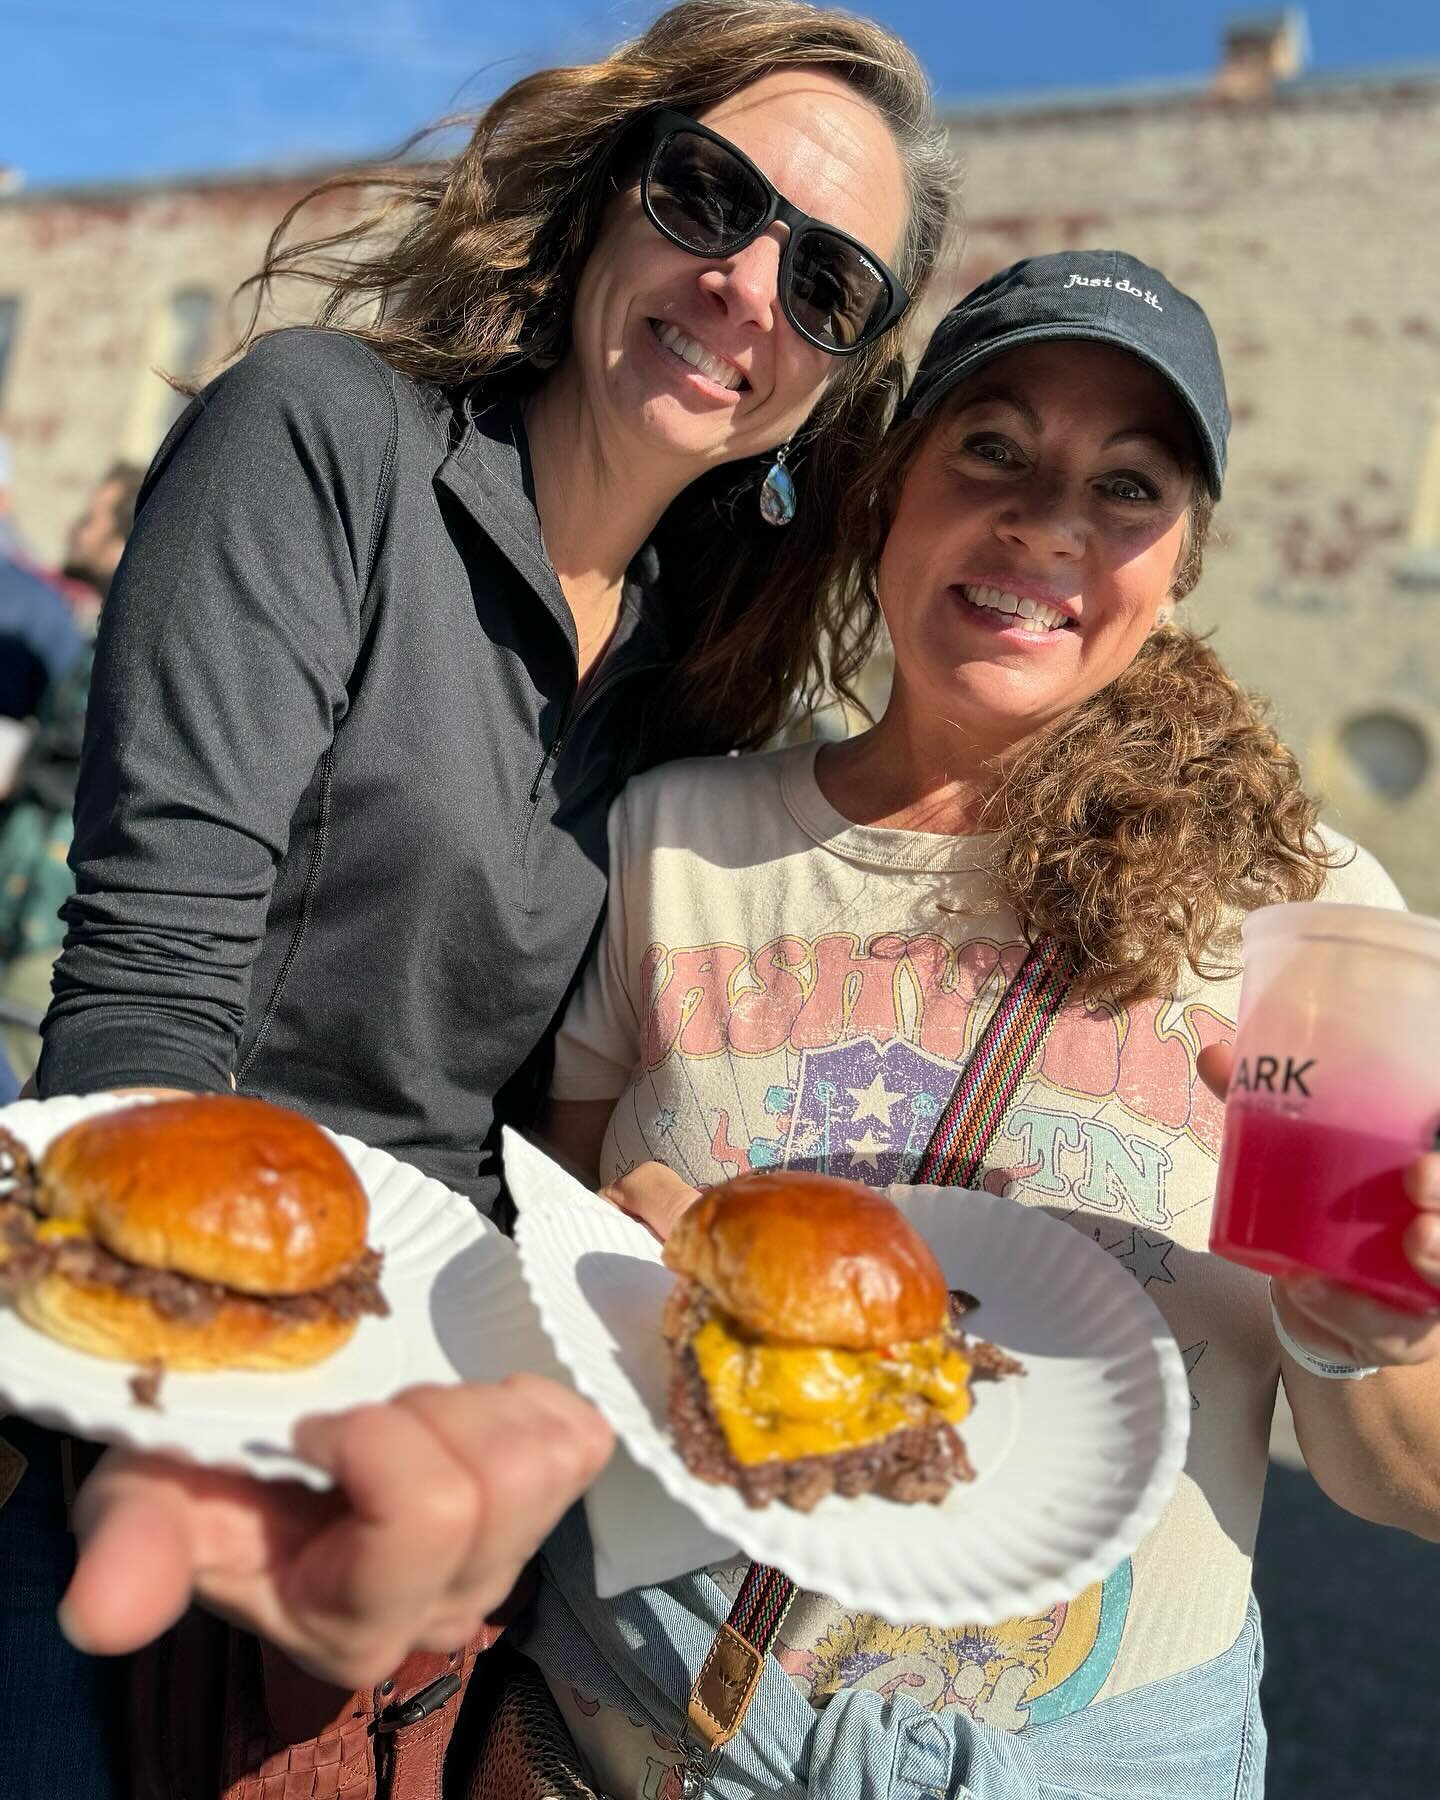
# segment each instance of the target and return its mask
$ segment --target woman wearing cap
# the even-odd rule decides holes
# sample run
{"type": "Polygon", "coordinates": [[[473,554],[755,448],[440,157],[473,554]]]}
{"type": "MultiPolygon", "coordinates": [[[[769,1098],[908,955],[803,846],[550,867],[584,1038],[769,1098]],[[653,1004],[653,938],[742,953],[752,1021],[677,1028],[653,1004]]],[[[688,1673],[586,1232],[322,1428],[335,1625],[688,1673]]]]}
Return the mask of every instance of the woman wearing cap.
{"type": "MultiPolygon", "coordinates": [[[[488,107],[468,144],[446,163],[403,162],[344,181],[369,207],[294,248],[272,249],[265,278],[305,277],[325,294],[320,329],[268,333],[191,404],[158,454],[101,629],[71,861],[78,877],[37,1079],[42,1095],[137,1087],[258,1093],[394,1152],[490,1209],[499,1191],[498,1122],[535,1106],[549,1037],[603,908],[607,808],[628,770],[700,746],[721,751],[772,733],[823,668],[813,575],[839,501],[880,432],[900,382],[899,320],[930,276],[947,223],[954,174],[919,65],[882,27],[789,0],[685,0],[603,62],[527,76],[488,107]]],[[[310,1448],[338,1476],[354,1515],[194,1472],[113,1463],[81,1508],[97,1536],[65,1615],[74,1639],[92,1649],[128,1648],[173,1619],[192,1589],[343,1681],[376,1682],[415,1646],[440,1654],[468,1635],[560,1507],[603,1459],[609,1438],[574,1395],[548,1389],[517,1408],[502,1396],[446,1393],[324,1428],[310,1448]],[[355,1611],[412,1505],[455,1526],[444,1556],[402,1556],[361,1630],[355,1611]]],[[[41,1531],[9,1538],[46,1631],[46,1596],[67,1560],[58,1440],[40,1433],[31,1460],[41,1531]]],[[[95,1761],[97,1739],[53,1702],[64,1731],[27,1733],[95,1761]]],[[[37,1764],[31,1790],[89,1792],[76,1768],[37,1764]]]]}
{"type": "MultiPolygon", "coordinates": [[[[974,291],[936,331],[901,419],[850,507],[843,561],[859,605],[882,611],[894,646],[894,689],[880,723],[859,737],[744,759],[679,763],[632,782],[612,815],[612,902],[601,944],[559,1038],[551,1123],[554,1139],[661,1235],[697,1189],[752,1168],[804,1165],[878,1184],[905,1179],[1026,941],[1048,933],[1073,978],[1068,1001],[987,1156],[985,1185],[1061,1215],[1123,1263],[1167,1317],[1182,1350],[1194,1404],[1188,1467],[1163,1518],[1128,1562],[1068,1605],[1031,1618],[897,1628],[806,1593],[793,1602],[744,1723],[704,1782],[708,1794],[1086,1796],[1228,1800],[1261,1792],[1260,1635],[1248,1579],[1279,1368],[1315,1475],[1343,1506],[1428,1536],[1440,1536],[1440,1327],[1314,1284],[1266,1284],[1206,1250],[1222,1111],[1196,1071],[1233,1032],[1235,925],[1253,907],[1319,895],[1395,906],[1399,896],[1373,859],[1319,828],[1293,760],[1207,647],[1170,616],[1194,584],[1224,469],[1228,415],[1219,356],[1204,313],[1157,272],[1117,253],[1075,253],[1019,263],[974,291]],[[1320,1360],[1389,1367],[1365,1380],[1320,1379],[1320,1360]]],[[[687,1690],[739,1591],[743,1562],[599,1603],[579,1511],[552,1538],[528,1643],[602,1791],[618,1800],[687,1794],[687,1690]]],[[[1411,1223],[1411,1254],[1440,1290],[1434,1210],[1411,1223]]],[[[1412,1177],[1440,1208],[1434,1158],[1412,1177]]]]}

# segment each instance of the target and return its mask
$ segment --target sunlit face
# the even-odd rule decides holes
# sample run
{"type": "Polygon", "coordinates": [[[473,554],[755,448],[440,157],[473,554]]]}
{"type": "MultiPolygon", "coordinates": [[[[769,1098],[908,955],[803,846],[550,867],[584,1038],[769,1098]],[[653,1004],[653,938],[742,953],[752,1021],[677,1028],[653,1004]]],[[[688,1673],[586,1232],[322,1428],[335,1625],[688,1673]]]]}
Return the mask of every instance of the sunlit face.
{"type": "MultiPolygon", "coordinates": [[[[572,376],[579,376],[592,417],[649,453],[684,458],[701,467],[766,451],[784,442],[806,418],[843,364],[803,339],[785,320],[776,284],[787,228],[779,222],[731,258],[698,258],[663,238],[642,212],[637,172],[632,184],[614,198],[579,283],[573,318],[572,376]],[[680,355],[671,327],[723,366],[718,376],[680,355]]],[[[873,106],[842,81],[824,71],[799,69],[767,75],[699,117],[735,145],[802,211],[851,233],[887,263],[895,264],[908,217],[904,170],[891,130],[873,106]]]]}
{"type": "Polygon", "coordinates": [[[124,540],[117,528],[116,514],[121,498],[121,483],[114,481],[100,483],[91,496],[85,511],[72,524],[66,537],[66,567],[87,579],[106,582],[114,574],[124,547],[124,540]]]}
{"type": "Polygon", "coordinates": [[[1139,359],[1109,345],[1064,341],[1025,346],[989,362],[951,394],[909,468],[881,558],[878,593],[894,644],[896,699],[920,715],[952,721],[969,736],[998,747],[1015,742],[1060,717],[1118,676],[1134,659],[1170,592],[1195,491],[1193,433],[1183,406],[1167,382],[1139,359]]]}

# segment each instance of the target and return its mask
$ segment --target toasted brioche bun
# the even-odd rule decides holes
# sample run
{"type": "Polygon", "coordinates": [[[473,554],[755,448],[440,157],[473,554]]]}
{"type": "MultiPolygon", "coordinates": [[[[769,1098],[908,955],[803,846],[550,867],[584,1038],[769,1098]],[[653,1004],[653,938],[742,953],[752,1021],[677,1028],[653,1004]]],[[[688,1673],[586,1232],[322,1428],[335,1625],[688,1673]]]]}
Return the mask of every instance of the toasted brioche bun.
{"type": "Polygon", "coordinates": [[[40,1181],[49,1215],[78,1221],[108,1250],[127,1261],[258,1295],[292,1296],[328,1286],[352,1270],[365,1248],[368,1209],[365,1191],[341,1151],[314,1123],[297,1114],[256,1099],[209,1095],[126,1107],[85,1120],[58,1136],[41,1158],[40,1181]]]}
{"type": "Polygon", "coordinates": [[[302,1367],[328,1358],[354,1335],[355,1324],[328,1309],[319,1319],[296,1321],[276,1317],[260,1302],[239,1299],[222,1304],[215,1316],[205,1323],[190,1323],[165,1316],[147,1300],[104,1284],[78,1281],[54,1271],[21,1291],[14,1299],[15,1308],[28,1323],[61,1342],[92,1355],[134,1362],[158,1361],[171,1370],[208,1371],[222,1369],[280,1370],[302,1367]]]}
{"type": "Polygon", "coordinates": [[[949,1291],[931,1250],[884,1194],[853,1183],[807,1172],[776,1172],[746,1174],[706,1192],[680,1219],[665,1244],[663,1259],[667,1266],[699,1283],[728,1315],[753,1334],[771,1341],[864,1351],[925,1339],[944,1328],[949,1291]]]}

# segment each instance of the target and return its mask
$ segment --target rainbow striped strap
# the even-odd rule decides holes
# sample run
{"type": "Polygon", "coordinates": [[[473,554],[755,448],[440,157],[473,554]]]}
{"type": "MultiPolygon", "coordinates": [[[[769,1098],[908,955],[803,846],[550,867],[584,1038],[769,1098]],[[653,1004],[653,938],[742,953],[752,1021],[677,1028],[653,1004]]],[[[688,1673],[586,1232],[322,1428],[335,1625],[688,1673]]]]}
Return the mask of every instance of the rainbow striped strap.
{"type": "Polygon", "coordinates": [[[1073,975],[1063,951],[1051,936],[1039,936],[1003,993],[938,1120],[913,1178],[917,1185],[973,1187],[984,1167],[984,1160],[1016,1092],[1065,1003],[1073,975]]]}
{"type": "Polygon", "coordinates": [[[719,1628],[689,1695],[685,1793],[702,1793],[717,1751],[739,1731],[765,1670],[765,1661],[796,1595],[796,1583],[761,1562],[751,1562],[725,1624],[719,1628]]]}
{"type": "Polygon", "coordinates": [[[764,1565],[751,1564],[727,1621],[733,1629],[763,1655],[768,1652],[779,1632],[796,1590],[791,1582],[777,1570],[764,1565]]]}
{"type": "Polygon", "coordinates": [[[687,1775],[691,1783],[683,1791],[702,1793],[708,1758],[738,1733],[765,1668],[765,1662],[797,1590],[792,1582],[776,1568],[751,1563],[725,1623],[718,1630],[690,1693],[687,1708],[689,1735],[704,1747],[696,1758],[687,1754],[687,1775]]]}
{"type": "MultiPolygon", "coordinates": [[[[973,1187],[984,1168],[984,1160],[1014,1096],[1065,1003],[1074,975],[1061,947],[1046,934],[1033,944],[985,1027],[930,1138],[913,1177],[917,1185],[973,1187]]],[[[751,1563],[725,1623],[720,1628],[690,1694],[688,1713],[691,1727],[711,1754],[737,1734],[760,1679],[764,1664],[797,1591],[790,1579],[773,1567],[751,1563]]]]}

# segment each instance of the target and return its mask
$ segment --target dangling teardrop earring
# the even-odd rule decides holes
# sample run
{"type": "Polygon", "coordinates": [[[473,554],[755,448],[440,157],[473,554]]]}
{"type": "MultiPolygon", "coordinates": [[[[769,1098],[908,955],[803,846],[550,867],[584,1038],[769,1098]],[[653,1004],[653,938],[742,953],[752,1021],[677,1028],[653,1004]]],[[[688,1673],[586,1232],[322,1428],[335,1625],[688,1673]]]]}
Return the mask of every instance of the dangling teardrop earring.
{"type": "Polygon", "coordinates": [[[759,496],[760,513],[765,522],[776,527],[783,527],[792,522],[797,513],[798,503],[793,479],[785,465],[791,447],[787,441],[779,450],[762,483],[759,496]]]}

